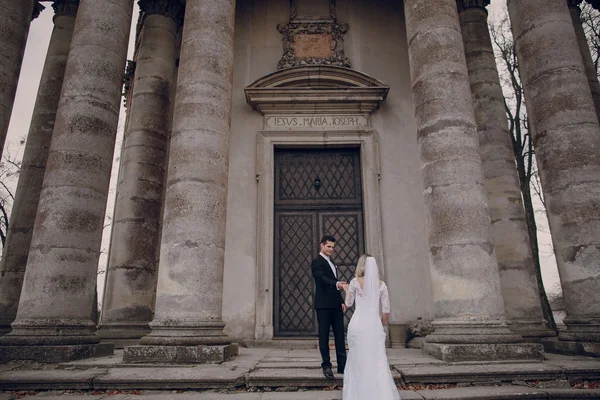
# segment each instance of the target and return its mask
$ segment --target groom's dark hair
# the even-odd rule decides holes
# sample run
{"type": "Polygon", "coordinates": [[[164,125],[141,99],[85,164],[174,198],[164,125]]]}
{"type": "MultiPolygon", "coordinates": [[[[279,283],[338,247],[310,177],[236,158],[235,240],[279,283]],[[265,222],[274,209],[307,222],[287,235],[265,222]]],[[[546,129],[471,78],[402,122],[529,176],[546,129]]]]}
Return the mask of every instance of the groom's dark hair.
{"type": "Polygon", "coordinates": [[[336,241],[335,237],[331,235],[324,235],[321,239],[320,244],[326,244],[326,242],[331,242],[335,243],[336,241]]]}

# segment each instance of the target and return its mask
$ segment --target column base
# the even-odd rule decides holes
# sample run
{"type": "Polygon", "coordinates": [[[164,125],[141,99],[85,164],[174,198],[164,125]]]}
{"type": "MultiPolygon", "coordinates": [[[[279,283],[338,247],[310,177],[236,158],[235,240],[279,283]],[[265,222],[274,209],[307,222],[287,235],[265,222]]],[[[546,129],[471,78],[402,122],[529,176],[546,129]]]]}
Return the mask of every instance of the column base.
{"type": "Polygon", "coordinates": [[[435,320],[432,322],[433,328],[433,332],[426,336],[426,343],[459,344],[495,344],[518,343],[523,341],[522,337],[510,331],[507,325],[503,321],[453,320],[450,319],[446,320],[435,320]]]}
{"type": "Polygon", "coordinates": [[[158,320],[149,324],[151,331],[149,334],[141,338],[140,342],[142,345],[159,346],[195,346],[204,345],[213,346],[228,345],[232,343],[232,339],[223,333],[224,323],[217,321],[180,321],[172,320],[162,321],[158,320]]]}
{"type": "Polygon", "coordinates": [[[581,319],[565,318],[563,322],[567,326],[567,330],[559,333],[559,339],[566,341],[571,341],[595,343],[600,343],[600,319],[581,319]]]}
{"type": "Polygon", "coordinates": [[[91,345],[96,344],[100,341],[100,337],[95,334],[96,324],[90,320],[64,319],[31,319],[23,318],[14,321],[11,325],[13,330],[7,335],[0,337],[0,346],[59,346],[82,345],[91,345]]]}
{"type": "Polygon", "coordinates": [[[539,342],[543,345],[546,352],[567,355],[580,355],[592,357],[600,357],[600,342],[583,342],[564,340],[560,340],[556,338],[548,338],[539,342]]]}
{"type": "Polygon", "coordinates": [[[22,360],[27,360],[45,363],[56,363],[65,362],[87,358],[109,356],[114,354],[114,345],[110,343],[100,343],[98,344],[62,345],[47,345],[33,346],[19,345],[15,346],[5,345],[0,346],[0,363],[5,363],[9,361],[22,360]]]}
{"type": "Polygon", "coordinates": [[[544,350],[542,344],[528,343],[490,344],[452,344],[430,343],[423,343],[422,352],[446,362],[485,361],[520,360],[544,360],[544,350]]]}
{"type": "Polygon", "coordinates": [[[543,345],[535,343],[523,343],[522,337],[510,331],[505,323],[501,320],[493,320],[489,321],[481,320],[463,320],[449,319],[447,320],[434,320],[432,324],[435,330],[425,338],[425,342],[422,347],[422,352],[448,362],[476,361],[521,360],[544,360],[543,345]]]}
{"type": "Polygon", "coordinates": [[[515,320],[507,321],[507,326],[512,332],[521,336],[527,341],[537,341],[541,338],[554,337],[558,334],[554,330],[550,329],[546,326],[544,322],[539,321],[515,320]]]}
{"type": "Polygon", "coordinates": [[[220,363],[234,358],[238,353],[238,344],[228,344],[226,345],[217,345],[213,346],[209,345],[184,346],[170,345],[131,346],[125,348],[123,358],[123,363],[145,363],[149,364],[153,363],[170,364],[195,364],[220,363]]]}
{"type": "Polygon", "coordinates": [[[101,339],[140,339],[144,336],[149,334],[152,331],[146,322],[141,324],[102,324],[98,327],[97,334],[101,339]]]}
{"type": "Polygon", "coordinates": [[[116,349],[122,349],[128,346],[140,345],[140,339],[151,332],[148,323],[132,324],[113,324],[107,323],[99,326],[97,333],[103,343],[113,343],[116,349]]]}

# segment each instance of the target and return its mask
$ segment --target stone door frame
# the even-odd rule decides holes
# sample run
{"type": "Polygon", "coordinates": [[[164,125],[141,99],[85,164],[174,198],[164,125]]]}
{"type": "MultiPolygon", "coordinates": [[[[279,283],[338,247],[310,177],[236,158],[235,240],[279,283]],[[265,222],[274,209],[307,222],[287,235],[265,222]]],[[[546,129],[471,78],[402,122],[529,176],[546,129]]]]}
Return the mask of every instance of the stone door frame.
{"type": "Polygon", "coordinates": [[[297,147],[360,146],[365,244],[366,251],[375,256],[383,267],[383,251],[379,185],[380,168],[377,133],[371,126],[370,114],[383,105],[390,88],[378,80],[356,70],[332,65],[307,65],[280,70],[260,78],[245,88],[246,102],[264,116],[263,130],[258,131],[256,172],[258,181],[257,262],[255,340],[273,340],[274,331],[274,147],[297,147]]]}
{"type": "Polygon", "coordinates": [[[263,130],[258,132],[257,147],[258,213],[257,234],[257,267],[255,340],[269,340],[274,338],[274,186],[274,155],[276,147],[334,147],[355,146],[360,147],[361,174],[362,181],[365,245],[366,251],[376,257],[384,272],[384,265],[379,183],[380,173],[378,138],[376,131],[370,128],[349,131],[289,131],[263,130]]]}

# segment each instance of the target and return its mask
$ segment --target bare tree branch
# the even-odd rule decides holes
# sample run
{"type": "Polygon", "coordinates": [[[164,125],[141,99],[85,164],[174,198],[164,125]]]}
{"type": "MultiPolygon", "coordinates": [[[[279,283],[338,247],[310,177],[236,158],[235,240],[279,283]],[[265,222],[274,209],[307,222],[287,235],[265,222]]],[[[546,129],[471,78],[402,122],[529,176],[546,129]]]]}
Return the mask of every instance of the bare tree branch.
{"type": "Polygon", "coordinates": [[[5,208],[5,204],[4,202],[0,202],[0,211],[2,214],[2,229],[0,229],[0,239],[1,241],[3,246],[5,245],[7,229],[8,228],[9,220],[8,214],[5,208]]]}
{"type": "Polygon", "coordinates": [[[584,1],[581,5],[581,19],[583,28],[587,38],[590,51],[594,65],[598,74],[600,72],[599,68],[600,58],[600,11],[594,9],[591,5],[584,1]]]}
{"type": "MultiPolygon", "coordinates": [[[[0,164],[0,239],[4,247],[9,227],[9,219],[14,200],[14,192],[16,188],[18,178],[21,168],[21,163],[19,159],[13,155],[8,145],[6,145],[4,150],[0,164]]],[[[19,146],[24,145],[21,142],[19,146]]]]}

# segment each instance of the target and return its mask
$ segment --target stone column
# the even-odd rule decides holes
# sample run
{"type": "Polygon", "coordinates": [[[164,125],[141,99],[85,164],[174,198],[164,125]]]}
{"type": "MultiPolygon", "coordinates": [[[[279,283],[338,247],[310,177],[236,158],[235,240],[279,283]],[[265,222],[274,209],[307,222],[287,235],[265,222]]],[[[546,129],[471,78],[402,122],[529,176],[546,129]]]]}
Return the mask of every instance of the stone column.
{"type": "Polygon", "coordinates": [[[55,15],[53,19],[54,25],[50,41],[26,143],[6,240],[0,265],[0,333],[7,333],[16,314],[24,276],[38,204],[59,99],[74,26],[78,0],[56,0],[53,4],[55,15]]]}
{"type": "Polygon", "coordinates": [[[145,16],[141,34],[127,127],[124,138],[110,249],[99,334],[104,338],[138,339],[150,331],[148,325],[153,316],[158,265],[158,249],[160,241],[161,210],[167,146],[171,117],[176,70],[176,53],[178,24],[182,16],[182,7],[179,0],[141,1],[140,6],[145,16]]]}
{"type": "Polygon", "coordinates": [[[508,5],[530,120],[533,128],[533,137],[550,227],[565,300],[567,333],[558,335],[562,339],[596,343],[595,353],[600,355],[600,156],[600,129],[573,24],[565,0],[508,0],[508,5]]]}
{"type": "Polygon", "coordinates": [[[470,1],[466,0],[457,0],[467,65],[473,98],[488,205],[492,223],[492,234],[495,245],[507,321],[511,330],[525,337],[555,336],[554,331],[545,326],[534,261],[532,255],[528,231],[518,175],[516,168],[511,137],[507,122],[502,91],[491,40],[488,28],[486,6],[490,4],[489,0],[470,1]]]}
{"type": "Polygon", "coordinates": [[[510,332],[505,323],[503,301],[484,184],[478,137],[461,33],[455,0],[404,0],[412,86],[420,152],[426,214],[429,234],[430,260],[435,316],[433,334],[428,335],[423,346],[424,352],[448,361],[458,361],[544,357],[540,345],[518,344],[520,337],[510,332]]]}
{"type": "Polygon", "coordinates": [[[572,20],[584,65],[585,71],[592,95],[597,116],[600,120],[600,85],[597,74],[583,27],[580,16],[581,10],[578,5],[582,3],[582,0],[567,0],[567,2],[572,20]]]}
{"type": "Polygon", "coordinates": [[[124,358],[125,362],[152,362],[156,361],[183,362],[222,361],[237,353],[237,348],[223,332],[222,302],[227,186],[232,87],[235,0],[187,0],[186,6],[169,156],[155,315],[150,326],[153,332],[141,339],[141,343],[149,346],[132,346],[125,349],[124,358]]]}
{"type": "Polygon", "coordinates": [[[7,132],[14,101],[26,43],[31,20],[37,16],[38,8],[34,14],[34,0],[0,0],[0,156],[1,156],[7,132]]]}
{"type": "Polygon", "coordinates": [[[83,2],[79,6],[50,148],[17,316],[11,333],[0,339],[0,360],[28,358],[34,352],[38,360],[52,362],[89,356],[105,350],[112,351],[112,345],[93,345],[100,340],[95,333],[95,293],[97,268],[120,103],[122,83],[134,0],[97,0],[83,2]]]}

